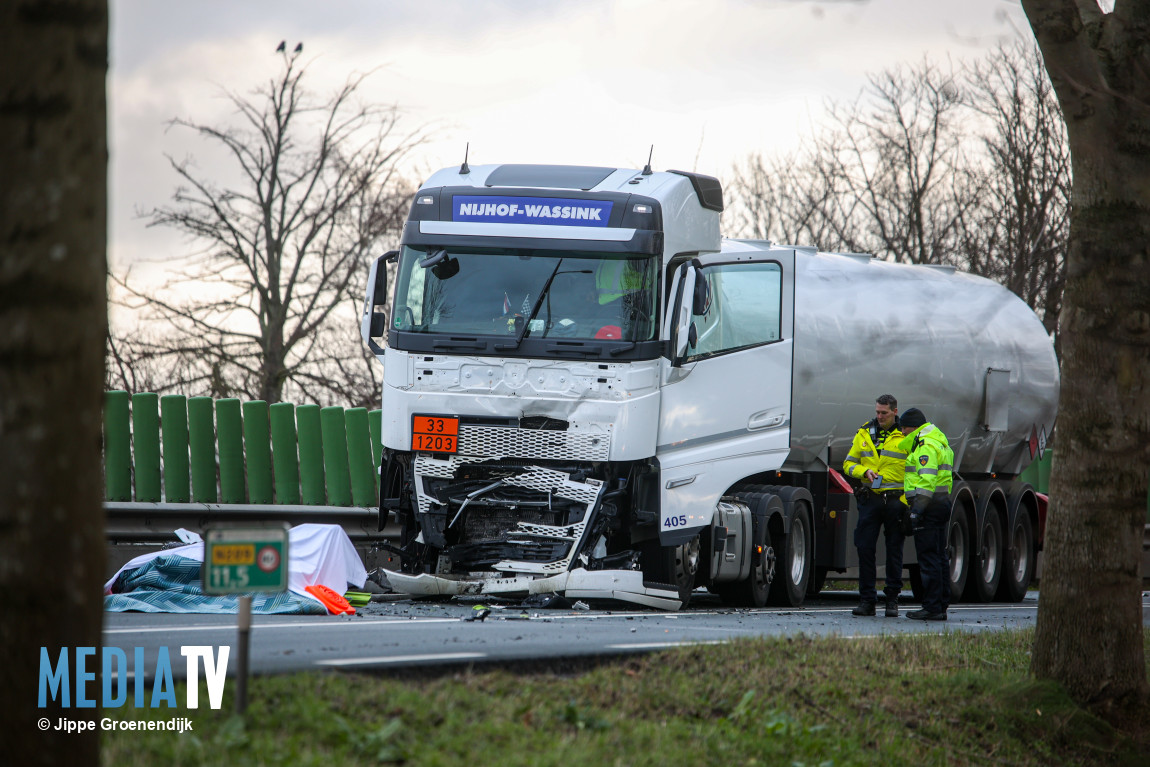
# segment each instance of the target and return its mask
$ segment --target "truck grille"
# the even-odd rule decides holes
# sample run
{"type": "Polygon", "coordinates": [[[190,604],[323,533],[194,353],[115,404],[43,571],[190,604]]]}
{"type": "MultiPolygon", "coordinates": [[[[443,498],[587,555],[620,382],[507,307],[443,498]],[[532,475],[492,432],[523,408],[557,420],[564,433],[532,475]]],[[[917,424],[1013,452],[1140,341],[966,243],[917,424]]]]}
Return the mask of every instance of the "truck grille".
{"type": "MultiPolygon", "coordinates": [[[[602,482],[590,478],[581,483],[572,481],[568,473],[540,466],[524,466],[516,469],[516,475],[505,479],[507,485],[534,491],[544,500],[548,493],[589,506],[596,501],[602,482]]],[[[415,458],[415,476],[450,479],[456,477],[461,467],[478,463],[475,459],[458,456],[450,456],[444,460],[420,454],[415,458]]],[[[432,502],[423,492],[422,483],[417,485],[419,512],[426,513],[431,508],[432,502]]]]}
{"type": "Polygon", "coordinates": [[[527,458],[537,460],[572,461],[607,461],[610,450],[610,436],[609,432],[564,431],[461,424],[459,428],[459,454],[484,458],[527,458]]]}

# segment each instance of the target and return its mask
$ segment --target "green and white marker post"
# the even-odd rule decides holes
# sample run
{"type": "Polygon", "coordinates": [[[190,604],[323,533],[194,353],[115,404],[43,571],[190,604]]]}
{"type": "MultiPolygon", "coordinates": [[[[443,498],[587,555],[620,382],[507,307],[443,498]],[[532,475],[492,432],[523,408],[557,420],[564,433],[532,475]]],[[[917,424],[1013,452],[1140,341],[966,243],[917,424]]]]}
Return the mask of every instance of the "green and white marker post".
{"type": "Polygon", "coordinates": [[[238,630],[236,711],[242,715],[246,709],[251,622],[251,593],[281,593],[287,590],[289,550],[289,526],[286,522],[255,525],[218,525],[206,527],[204,538],[205,547],[202,574],[203,592],[209,595],[240,594],[238,614],[238,630]]]}

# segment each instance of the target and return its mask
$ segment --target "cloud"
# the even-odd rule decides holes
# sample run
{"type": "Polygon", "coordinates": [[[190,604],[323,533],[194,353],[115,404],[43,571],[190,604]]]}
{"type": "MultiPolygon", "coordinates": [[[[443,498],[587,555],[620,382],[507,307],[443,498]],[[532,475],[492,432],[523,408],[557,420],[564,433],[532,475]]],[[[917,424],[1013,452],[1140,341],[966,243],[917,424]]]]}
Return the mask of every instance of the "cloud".
{"type": "Polygon", "coordinates": [[[132,212],[166,203],[176,182],[163,153],[215,163],[189,132],[165,131],[166,122],[178,116],[210,123],[226,122],[232,109],[221,89],[247,93],[279,72],[283,61],[273,51],[280,40],[303,41],[310,89],[321,94],[335,89],[353,72],[375,71],[362,89],[365,99],[401,107],[407,127],[434,126],[436,135],[413,160],[421,172],[461,161],[465,142],[471,142],[472,162],[559,162],[604,165],[641,165],[654,143],[656,168],[685,167],[722,176],[734,161],[749,154],[790,148],[820,115],[825,98],[850,98],[864,85],[866,73],[923,58],[976,53],[1017,29],[999,17],[1020,18],[1014,5],[997,0],[945,4],[908,0],[826,3],[769,0],[599,0],[528,2],[513,0],[443,0],[421,3],[345,0],[336,3],[204,0],[181,4],[112,0],[110,103],[112,165],[112,251],[114,259],[133,259],[157,251],[176,253],[188,246],[145,228],[132,212]]]}

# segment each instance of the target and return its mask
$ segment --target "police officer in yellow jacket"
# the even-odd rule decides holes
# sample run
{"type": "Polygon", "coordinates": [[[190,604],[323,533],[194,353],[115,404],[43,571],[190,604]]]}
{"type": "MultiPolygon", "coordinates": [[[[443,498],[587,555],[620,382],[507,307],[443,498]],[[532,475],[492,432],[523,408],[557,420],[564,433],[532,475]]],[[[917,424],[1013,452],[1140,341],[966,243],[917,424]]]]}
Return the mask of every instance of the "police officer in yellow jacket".
{"type": "Polygon", "coordinates": [[[937,427],[927,422],[921,410],[910,408],[900,418],[901,431],[905,435],[901,447],[907,454],[904,476],[904,490],[910,509],[910,517],[923,587],[922,610],[910,611],[906,617],[917,620],[946,621],[950,598],[949,559],[946,538],[950,515],[949,494],[952,486],[953,454],[946,437],[937,427]]]}
{"type": "Polygon", "coordinates": [[[905,536],[899,522],[905,506],[902,500],[904,467],[907,455],[899,446],[903,438],[899,428],[897,401],[893,395],[883,394],[876,399],[876,418],[860,426],[843,466],[844,472],[863,486],[856,491],[858,521],[854,535],[858,555],[860,604],[852,611],[855,616],[874,616],[877,598],[876,585],[876,552],[880,526],[884,528],[886,546],[885,617],[898,617],[898,596],[902,588],[902,558],[905,536]]]}

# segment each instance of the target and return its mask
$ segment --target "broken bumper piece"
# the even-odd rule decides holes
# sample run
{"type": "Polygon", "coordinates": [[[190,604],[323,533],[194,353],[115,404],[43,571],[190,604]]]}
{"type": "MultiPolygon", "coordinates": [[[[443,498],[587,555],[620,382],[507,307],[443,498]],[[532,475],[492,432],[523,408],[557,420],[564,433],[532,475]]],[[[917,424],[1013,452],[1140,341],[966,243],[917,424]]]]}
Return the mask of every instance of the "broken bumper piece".
{"type": "Polygon", "coordinates": [[[502,595],[558,593],[570,599],[613,599],[671,611],[677,610],[682,606],[676,590],[643,584],[641,570],[598,570],[594,571],[578,568],[571,571],[548,577],[515,576],[511,577],[483,577],[469,576],[449,577],[427,574],[412,575],[395,572],[388,572],[388,580],[394,591],[417,597],[437,597],[463,595],[498,594],[502,595]]]}

